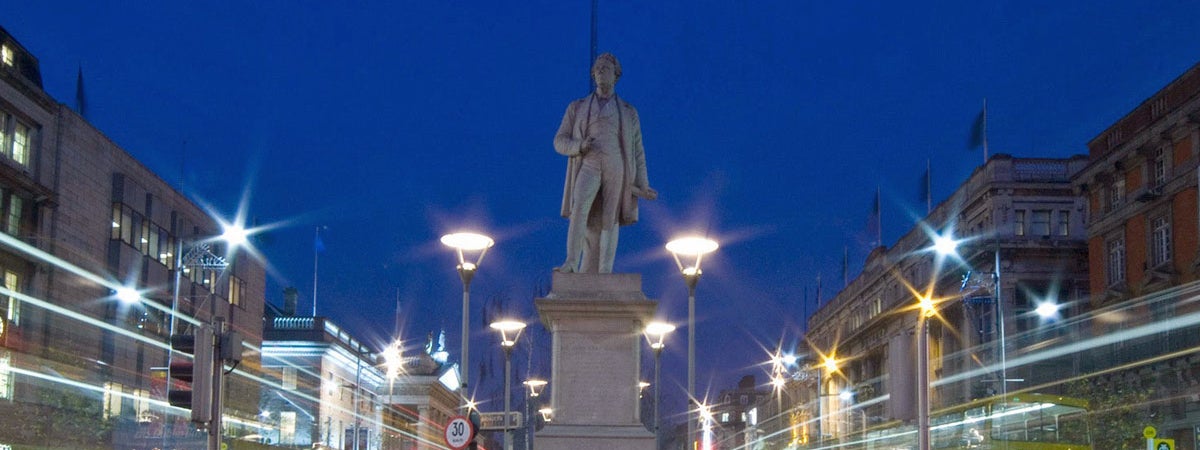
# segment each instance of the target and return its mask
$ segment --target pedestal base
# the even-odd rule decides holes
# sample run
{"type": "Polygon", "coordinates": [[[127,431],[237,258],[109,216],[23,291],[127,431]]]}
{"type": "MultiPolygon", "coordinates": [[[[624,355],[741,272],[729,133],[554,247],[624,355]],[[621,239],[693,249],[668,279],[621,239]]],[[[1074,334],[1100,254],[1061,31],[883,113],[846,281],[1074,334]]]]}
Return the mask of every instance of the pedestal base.
{"type": "Polygon", "coordinates": [[[546,297],[535,300],[540,318],[552,335],[552,353],[551,406],[554,410],[552,422],[535,436],[538,449],[652,450],[655,446],[655,436],[641,423],[639,405],[640,353],[645,325],[653,316],[658,304],[642,294],[640,274],[568,274],[554,273],[551,291],[546,297]]]}

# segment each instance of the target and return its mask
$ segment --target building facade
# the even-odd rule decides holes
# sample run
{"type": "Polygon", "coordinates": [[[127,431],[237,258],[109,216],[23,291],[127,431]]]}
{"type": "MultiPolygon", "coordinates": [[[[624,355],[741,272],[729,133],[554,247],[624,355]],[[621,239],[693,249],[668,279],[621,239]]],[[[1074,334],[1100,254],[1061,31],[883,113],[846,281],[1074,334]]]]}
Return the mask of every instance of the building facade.
{"type": "MultiPolygon", "coordinates": [[[[0,269],[4,282],[0,300],[0,416],[26,419],[29,423],[0,427],[0,445],[65,445],[76,448],[109,447],[120,441],[134,448],[204,443],[188,424],[185,411],[165,405],[168,340],[173,322],[177,333],[188,333],[195,324],[221,320],[243,337],[249,349],[260,344],[265,272],[261,263],[217,242],[205,248],[223,261],[223,269],[192,267],[180,258],[203,242],[222,233],[221,224],[93,127],[86,119],[42,91],[38,60],[4,30],[0,31],[0,206],[3,225],[0,236],[0,269]],[[141,298],[122,303],[115,294],[124,287],[137,289],[141,298]]],[[[231,436],[255,432],[256,405],[238,394],[258,390],[243,374],[258,365],[256,353],[247,352],[238,371],[227,377],[227,430],[231,436]]]]}
{"type": "MultiPolygon", "coordinates": [[[[1091,298],[1090,308],[1098,315],[1090,331],[1096,335],[1131,333],[1150,328],[1154,331],[1092,349],[1089,361],[1104,361],[1105,365],[1132,369],[1103,373],[1088,380],[1100,390],[1114,392],[1143,392],[1165,400],[1153,402],[1141,415],[1158,427],[1160,435],[1176,438],[1176,448],[1195,448],[1200,428],[1200,358],[1194,351],[1200,343],[1200,327],[1193,323],[1172,324],[1180,318],[1199,312],[1194,286],[1200,275],[1200,212],[1197,182],[1200,153],[1200,67],[1198,63],[1088,142],[1089,165],[1076,179],[1076,187],[1087,200],[1089,211],[1087,227],[1091,298]]],[[[1087,365],[1084,372],[1098,371],[1103,366],[1087,365]]]]}
{"type": "MultiPolygon", "coordinates": [[[[807,335],[813,364],[796,370],[805,383],[789,383],[796,387],[815,382],[817,393],[784,396],[813,400],[794,406],[815,420],[802,435],[812,444],[853,440],[869,427],[915,423],[918,415],[918,299],[928,296],[936,307],[936,315],[928,321],[930,398],[933,409],[1031,386],[1067,373],[1072,367],[1050,362],[1006,367],[1005,360],[1019,358],[1022,343],[1041,338],[1033,311],[1041,301],[1056,300],[1063,318],[1076,314],[1087,293],[1083,200],[1074,193],[1070,179],[1088,163],[1082,155],[1067,159],[1018,158],[996,154],[891,248],[880,247],[871,252],[861,273],[810,318],[807,335]],[[937,236],[952,236],[958,241],[957,256],[940,257],[931,249],[937,236]]],[[[797,433],[776,433],[787,438],[797,433]]]]}

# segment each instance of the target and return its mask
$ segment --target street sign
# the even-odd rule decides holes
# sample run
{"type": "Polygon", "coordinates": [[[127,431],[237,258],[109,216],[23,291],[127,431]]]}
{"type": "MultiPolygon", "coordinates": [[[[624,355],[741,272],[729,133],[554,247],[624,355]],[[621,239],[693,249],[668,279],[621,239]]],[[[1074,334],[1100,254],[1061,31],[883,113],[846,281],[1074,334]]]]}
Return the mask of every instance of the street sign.
{"type": "Polygon", "coordinates": [[[1152,449],[1155,450],[1176,450],[1174,439],[1151,439],[1152,449]]]}
{"type": "Polygon", "coordinates": [[[445,426],[444,435],[445,440],[448,446],[455,450],[462,450],[469,444],[474,436],[474,430],[469,421],[465,416],[455,416],[450,419],[445,426]]]}
{"type": "MultiPolygon", "coordinates": [[[[504,412],[493,412],[491,413],[481,413],[480,430],[504,430],[504,412]]],[[[509,424],[507,428],[512,429],[522,427],[522,414],[519,412],[509,412],[509,424]]]]}

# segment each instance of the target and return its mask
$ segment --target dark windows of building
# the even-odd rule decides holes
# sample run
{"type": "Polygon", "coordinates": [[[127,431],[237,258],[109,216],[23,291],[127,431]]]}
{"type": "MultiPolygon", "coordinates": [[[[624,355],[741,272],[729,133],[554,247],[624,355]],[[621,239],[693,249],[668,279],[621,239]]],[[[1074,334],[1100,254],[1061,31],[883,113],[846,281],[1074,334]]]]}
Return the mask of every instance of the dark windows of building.
{"type": "Polygon", "coordinates": [[[1124,237],[1116,237],[1107,241],[1106,246],[1106,265],[1107,267],[1106,276],[1107,283],[1109,287],[1116,286],[1124,282],[1125,276],[1125,246],[1124,237]]]}
{"type": "Polygon", "coordinates": [[[11,189],[0,188],[0,225],[4,233],[19,237],[22,233],[24,218],[28,216],[25,210],[26,206],[26,202],[11,189]]]}
{"type": "Polygon", "coordinates": [[[1030,233],[1035,236],[1050,236],[1050,210],[1033,210],[1031,216],[1031,220],[1030,233]]]}
{"type": "Polygon", "coordinates": [[[1016,236],[1024,236],[1026,233],[1026,210],[1015,210],[1014,231],[1016,236]]]}
{"type": "Polygon", "coordinates": [[[1152,267],[1157,267],[1168,263],[1171,259],[1171,226],[1168,214],[1164,214],[1151,219],[1151,244],[1150,255],[1152,267]]]}
{"type": "Polygon", "coordinates": [[[1154,188],[1163,186],[1167,182],[1168,161],[1167,152],[1163,146],[1154,151],[1153,159],[1151,163],[1150,178],[1150,187],[1154,188]]]}
{"type": "Polygon", "coordinates": [[[1125,194],[1125,180],[1119,180],[1112,183],[1108,189],[1106,195],[1105,212],[1111,212],[1120,206],[1124,200],[1125,194]]]}
{"type": "Polygon", "coordinates": [[[1058,215],[1058,236],[1070,236],[1070,218],[1071,214],[1070,210],[1059,210],[1058,215]]]}

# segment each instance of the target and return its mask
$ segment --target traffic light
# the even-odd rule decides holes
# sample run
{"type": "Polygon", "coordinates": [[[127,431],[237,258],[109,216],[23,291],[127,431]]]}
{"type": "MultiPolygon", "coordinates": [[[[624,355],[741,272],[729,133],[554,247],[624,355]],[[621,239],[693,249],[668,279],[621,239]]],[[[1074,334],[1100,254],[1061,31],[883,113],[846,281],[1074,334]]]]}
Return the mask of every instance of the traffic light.
{"type": "Polygon", "coordinates": [[[171,346],[173,351],[192,355],[191,361],[184,355],[172,354],[169,369],[168,400],[170,405],[191,410],[191,421],[199,423],[209,422],[212,417],[211,404],[213,397],[212,387],[214,364],[214,336],[212,328],[202,325],[195,328],[193,335],[177,334],[171,336],[171,346]],[[176,382],[191,383],[189,387],[176,386],[176,382]]]}

